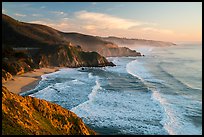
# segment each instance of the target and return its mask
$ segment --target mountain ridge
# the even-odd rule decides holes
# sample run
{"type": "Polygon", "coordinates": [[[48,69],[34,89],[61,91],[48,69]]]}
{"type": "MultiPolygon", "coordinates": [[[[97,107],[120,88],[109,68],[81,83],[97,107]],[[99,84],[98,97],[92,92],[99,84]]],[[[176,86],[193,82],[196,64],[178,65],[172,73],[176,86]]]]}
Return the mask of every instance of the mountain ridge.
{"type": "Polygon", "coordinates": [[[175,43],[163,41],[153,40],[142,39],[130,38],[124,38],[113,36],[110,36],[106,37],[100,37],[102,40],[115,43],[115,44],[123,46],[129,46],[129,47],[133,46],[137,47],[135,46],[154,46],[158,47],[171,46],[176,45],[175,43]]]}
{"type": "Polygon", "coordinates": [[[47,26],[35,24],[31,24],[18,21],[6,15],[2,14],[2,78],[3,82],[7,81],[7,80],[11,79],[11,75],[16,75],[21,74],[25,72],[30,71],[36,68],[47,67],[95,67],[116,66],[111,62],[110,62],[104,57],[94,51],[88,51],[90,52],[85,51],[79,46],[73,46],[71,42],[67,40],[64,40],[64,38],[60,32],[47,26]]]}
{"type": "Polygon", "coordinates": [[[2,22],[3,26],[2,33],[3,43],[10,45],[13,47],[20,47],[18,46],[24,47],[28,46],[29,47],[38,47],[42,48],[42,46],[47,48],[51,45],[65,45],[70,42],[71,42],[73,46],[79,46],[81,47],[83,51],[92,51],[97,52],[103,56],[141,56],[141,54],[140,53],[135,51],[136,50],[131,50],[128,48],[122,48],[115,44],[111,42],[104,41],[98,37],[89,35],[72,32],[70,33],[66,32],[62,32],[47,26],[38,24],[21,22],[17,21],[14,19],[4,14],[2,14],[2,22]],[[26,44],[26,45],[22,43],[22,39],[26,44]],[[10,32],[9,34],[5,33],[9,31],[10,32]]]}

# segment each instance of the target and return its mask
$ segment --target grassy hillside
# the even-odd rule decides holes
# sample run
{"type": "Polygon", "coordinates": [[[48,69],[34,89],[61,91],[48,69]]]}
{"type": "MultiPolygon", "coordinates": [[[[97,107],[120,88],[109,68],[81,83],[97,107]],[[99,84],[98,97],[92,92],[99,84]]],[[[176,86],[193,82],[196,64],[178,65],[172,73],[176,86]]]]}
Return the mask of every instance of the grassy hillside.
{"type": "Polygon", "coordinates": [[[70,111],[61,107],[59,105],[48,102],[49,101],[42,100],[28,96],[24,97],[14,94],[10,92],[4,87],[2,85],[2,134],[5,135],[92,135],[96,134],[96,133],[85,125],[81,119],[81,118],[77,117],[77,115],[70,111]]]}

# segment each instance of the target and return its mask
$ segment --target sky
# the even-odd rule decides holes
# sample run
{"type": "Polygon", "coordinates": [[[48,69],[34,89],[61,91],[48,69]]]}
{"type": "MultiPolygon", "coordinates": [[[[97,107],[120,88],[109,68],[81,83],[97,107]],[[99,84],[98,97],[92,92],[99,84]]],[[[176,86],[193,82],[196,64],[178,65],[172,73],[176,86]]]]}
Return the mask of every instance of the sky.
{"type": "Polygon", "coordinates": [[[175,42],[202,42],[202,2],[2,2],[2,13],[10,16],[20,21],[47,25],[58,30],[65,32],[77,32],[97,36],[114,36],[130,38],[148,39],[155,40],[175,42]]]}

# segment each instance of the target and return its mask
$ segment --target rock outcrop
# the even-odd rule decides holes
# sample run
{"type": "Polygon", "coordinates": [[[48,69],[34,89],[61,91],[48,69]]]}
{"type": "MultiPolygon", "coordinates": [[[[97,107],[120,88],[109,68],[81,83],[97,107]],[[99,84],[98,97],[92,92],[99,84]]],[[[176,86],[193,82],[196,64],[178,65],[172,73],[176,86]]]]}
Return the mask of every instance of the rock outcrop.
{"type": "Polygon", "coordinates": [[[3,83],[11,79],[12,79],[12,75],[19,75],[32,70],[36,68],[38,68],[38,66],[34,61],[33,63],[33,59],[26,54],[21,52],[16,52],[11,48],[4,48],[6,47],[2,48],[2,83],[3,83]]]}
{"type": "Polygon", "coordinates": [[[37,63],[38,63],[40,67],[54,66],[65,67],[100,67],[111,66],[115,66],[112,62],[108,62],[105,57],[102,56],[96,52],[85,52],[81,50],[80,50],[76,47],[64,45],[60,45],[55,47],[55,52],[47,52],[41,51],[40,54],[41,55],[38,59],[37,63]]]}
{"type": "Polygon", "coordinates": [[[120,47],[118,48],[113,48],[103,49],[101,52],[102,56],[103,55],[114,57],[130,56],[134,56],[132,57],[137,56],[141,56],[141,53],[134,50],[130,50],[129,48],[124,47],[120,47]]]}
{"type": "Polygon", "coordinates": [[[97,133],[95,132],[89,128],[83,123],[82,119],[72,112],[56,104],[54,104],[44,100],[42,100],[28,96],[24,97],[14,94],[10,92],[4,87],[2,85],[2,134],[5,135],[93,135],[97,133]]]}
{"type": "Polygon", "coordinates": [[[2,70],[2,83],[6,82],[7,81],[12,79],[12,75],[8,72],[3,69],[2,70]]]}

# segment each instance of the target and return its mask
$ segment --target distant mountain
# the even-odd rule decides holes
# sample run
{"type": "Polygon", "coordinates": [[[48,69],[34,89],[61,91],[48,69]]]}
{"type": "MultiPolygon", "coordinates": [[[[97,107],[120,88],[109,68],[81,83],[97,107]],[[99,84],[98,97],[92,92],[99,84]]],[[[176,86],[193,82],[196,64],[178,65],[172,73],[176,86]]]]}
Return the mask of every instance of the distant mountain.
{"type": "Polygon", "coordinates": [[[151,46],[162,47],[176,45],[176,44],[171,42],[157,41],[153,40],[139,39],[134,39],[122,38],[111,36],[109,37],[99,37],[103,40],[108,42],[112,42],[120,46],[136,47],[139,46],[151,46]]]}
{"type": "Polygon", "coordinates": [[[141,53],[137,52],[126,47],[118,47],[118,45],[112,42],[106,41],[97,36],[94,36],[77,33],[63,33],[63,37],[64,36],[66,40],[70,41],[76,46],[81,46],[81,48],[85,51],[95,51],[102,55],[106,57],[111,56],[118,56],[116,57],[123,56],[141,56],[141,53]]]}
{"type": "Polygon", "coordinates": [[[7,90],[7,88],[2,86],[2,134],[5,135],[94,135],[97,133],[96,132],[87,127],[83,122],[82,119],[72,112],[68,110],[63,108],[60,106],[44,100],[42,100],[28,96],[24,97],[12,93],[7,90]]]}
{"type": "Polygon", "coordinates": [[[93,51],[97,52],[103,56],[138,56],[142,55],[140,53],[133,50],[131,50],[127,48],[123,48],[119,47],[115,44],[114,43],[105,41],[95,36],[81,34],[79,33],[67,33],[61,32],[50,27],[43,25],[28,23],[21,22],[17,21],[10,17],[6,15],[2,14],[2,40],[5,45],[9,45],[13,47],[24,47],[39,48],[43,49],[52,48],[57,45],[67,45],[71,42],[72,46],[77,47],[81,47],[83,51],[93,51]]]}

